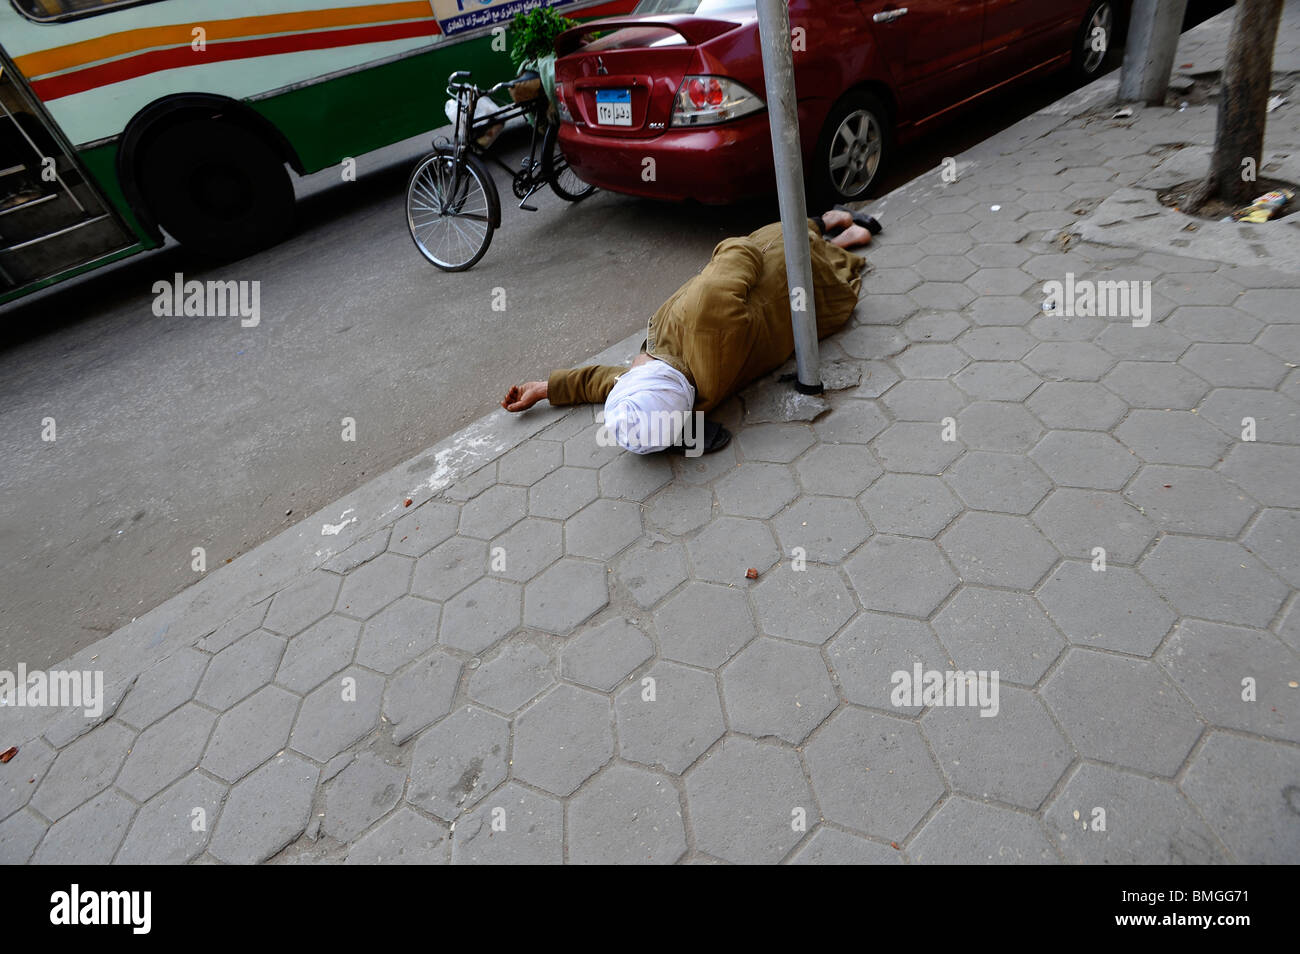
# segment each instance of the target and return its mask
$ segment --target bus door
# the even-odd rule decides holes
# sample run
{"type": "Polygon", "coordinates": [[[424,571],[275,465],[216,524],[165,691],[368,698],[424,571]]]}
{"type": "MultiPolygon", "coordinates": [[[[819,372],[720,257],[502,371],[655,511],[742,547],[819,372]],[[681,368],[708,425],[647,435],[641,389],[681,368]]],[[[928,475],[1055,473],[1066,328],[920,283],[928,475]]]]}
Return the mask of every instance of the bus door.
{"type": "Polygon", "coordinates": [[[139,243],[109,208],[5,52],[0,49],[0,296],[93,263],[139,243]]]}

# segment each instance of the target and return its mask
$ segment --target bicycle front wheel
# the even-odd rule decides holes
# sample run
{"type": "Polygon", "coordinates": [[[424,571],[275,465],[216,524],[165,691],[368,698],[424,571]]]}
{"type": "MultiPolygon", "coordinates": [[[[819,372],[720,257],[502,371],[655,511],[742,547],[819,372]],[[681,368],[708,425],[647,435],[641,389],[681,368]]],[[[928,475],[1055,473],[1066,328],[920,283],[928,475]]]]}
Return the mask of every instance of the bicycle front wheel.
{"type": "Polygon", "coordinates": [[[547,127],[543,141],[542,173],[554,192],[561,198],[571,202],[577,202],[592,194],[596,187],[585,182],[573,171],[559,148],[558,135],[560,126],[558,122],[552,122],[547,127]]]}
{"type": "Polygon", "coordinates": [[[490,245],[499,215],[499,197],[490,173],[474,155],[466,154],[459,160],[444,151],[424,157],[413,171],[408,184],[406,205],[408,226],[415,245],[426,260],[445,271],[465,271],[481,260],[490,245]]]}

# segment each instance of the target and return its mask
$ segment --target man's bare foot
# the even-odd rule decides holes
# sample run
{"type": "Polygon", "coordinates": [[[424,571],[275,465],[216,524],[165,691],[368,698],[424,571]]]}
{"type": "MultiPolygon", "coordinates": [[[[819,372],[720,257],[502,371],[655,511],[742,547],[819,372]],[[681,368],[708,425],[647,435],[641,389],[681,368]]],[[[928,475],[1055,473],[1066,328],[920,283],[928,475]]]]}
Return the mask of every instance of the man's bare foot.
{"type": "Polygon", "coordinates": [[[850,218],[850,225],[843,230],[840,234],[827,240],[838,247],[847,248],[868,244],[872,237],[870,231],[864,227],[852,224],[850,218]]]}
{"type": "Polygon", "coordinates": [[[841,210],[830,210],[822,214],[821,219],[827,230],[840,229],[846,229],[852,226],[853,222],[851,213],[841,210]]]}

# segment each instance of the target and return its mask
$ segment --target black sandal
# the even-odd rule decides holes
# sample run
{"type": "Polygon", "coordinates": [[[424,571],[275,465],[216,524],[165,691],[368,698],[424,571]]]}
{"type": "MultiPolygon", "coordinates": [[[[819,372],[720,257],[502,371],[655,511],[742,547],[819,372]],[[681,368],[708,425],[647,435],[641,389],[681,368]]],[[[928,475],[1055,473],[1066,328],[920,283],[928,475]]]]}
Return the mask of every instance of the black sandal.
{"type": "Polygon", "coordinates": [[[726,428],[716,422],[705,420],[703,428],[702,447],[698,454],[692,453],[688,454],[688,450],[694,452],[699,443],[689,448],[684,441],[666,448],[667,452],[683,456],[699,456],[713,453],[726,447],[730,442],[731,434],[726,428]]]}

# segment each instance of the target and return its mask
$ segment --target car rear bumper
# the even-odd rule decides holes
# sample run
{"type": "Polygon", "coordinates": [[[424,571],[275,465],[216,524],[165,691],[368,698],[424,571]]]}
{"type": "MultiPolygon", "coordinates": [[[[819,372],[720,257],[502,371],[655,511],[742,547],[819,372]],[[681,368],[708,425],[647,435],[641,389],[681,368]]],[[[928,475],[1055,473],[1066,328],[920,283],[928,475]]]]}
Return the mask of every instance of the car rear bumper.
{"type": "Polygon", "coordinates": [[[610,191],[670,201],[694,200],[709,204],[727,204],[772,191],[774,182],[772,152],[766,111],[720,125],[700,128],[669,129],[652,138],[638,139],[592,135],[586,126],[564,122],[559,134],[560,146],[571,167],[584,181],[610,191]]]}

